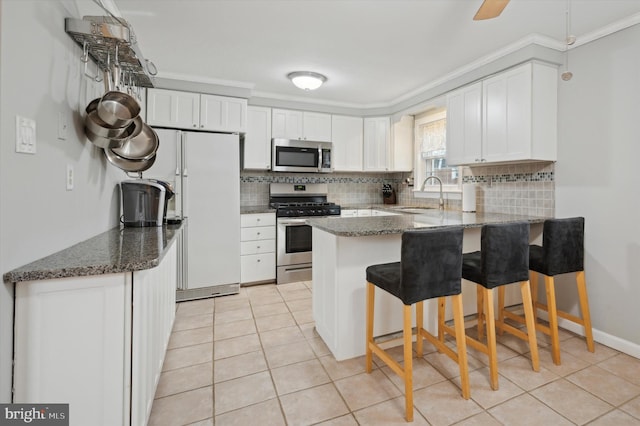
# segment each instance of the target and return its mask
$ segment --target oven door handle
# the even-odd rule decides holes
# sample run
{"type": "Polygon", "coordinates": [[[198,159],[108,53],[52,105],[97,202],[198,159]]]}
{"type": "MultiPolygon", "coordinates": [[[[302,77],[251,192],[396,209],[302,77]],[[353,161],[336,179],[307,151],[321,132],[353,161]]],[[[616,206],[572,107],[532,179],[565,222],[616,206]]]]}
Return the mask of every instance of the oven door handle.
{"type": "Polygon", "coordinates": [[[279,219],[277,223],[281,225],[292,226],[297,226],[306,225],[306,219],[287,219],[285,220],[279,219]]]}

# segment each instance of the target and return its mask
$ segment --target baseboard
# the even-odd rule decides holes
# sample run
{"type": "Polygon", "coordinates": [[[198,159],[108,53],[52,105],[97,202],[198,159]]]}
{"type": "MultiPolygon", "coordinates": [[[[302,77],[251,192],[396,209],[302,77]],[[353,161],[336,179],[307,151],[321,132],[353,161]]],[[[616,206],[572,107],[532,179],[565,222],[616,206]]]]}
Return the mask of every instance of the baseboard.
{"type": "MultiPolygon", "coordinates": [[[[640,345],[620,338],[597,329],[593,327],[593,333],[594,341],[634,357],[640,359],[640,345]]],[[[580,325],[563,318],[558,318],[558,325],[562,328],[584,337],[584,328],[580,325]]],[[[548,321],[548,312],[538,310],[538,317],[548,321]]]]}

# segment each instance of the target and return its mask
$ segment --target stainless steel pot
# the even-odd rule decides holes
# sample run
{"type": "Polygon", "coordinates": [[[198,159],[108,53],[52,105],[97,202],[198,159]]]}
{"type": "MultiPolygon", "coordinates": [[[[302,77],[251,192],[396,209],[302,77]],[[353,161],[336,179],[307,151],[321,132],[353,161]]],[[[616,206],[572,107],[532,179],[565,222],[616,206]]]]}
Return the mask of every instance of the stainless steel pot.
{"type": "Polygon", "coordinates": [[[132,137],[135,131],[141,132],[141,125],[138,129],[134,122],[125,128],[113,128],[107,127],[97,115],[97,111],[93,111],[85,118],[85,133],[89,140],[97,146],[101,148],[112,148],[119,147],[127,140],[132,137]]]}
{"type": "Polygon", "coordinates": [[[145,160],[155,155],[159,145],[159,138],[154,130],[140,119],[141,126],[141,131],[127,140],[120,146],[112,149],[113,152],[122,158],[134,160],[145,160]]]}
{"type": "Polygon", "coordinates": [[[143,160],[133,160],[124,158],[120,156],[113,152],[113,150],[109,148],[105,148],[104,151],[106,157],[109,162],[115,166],[126,172],[140,172],[144,171],[148,169],[154,164],[156,157],[155,153],[150,158],[143,160]]]}
{"type": "Polygon", "coordinates": [[[139,114],[142,109],[135,98],[125,93],[117,91],[109,91],[102,96],[97,106],[96,111],[100,119],[112,127],[124,127],[129,125],[139,114]]]}

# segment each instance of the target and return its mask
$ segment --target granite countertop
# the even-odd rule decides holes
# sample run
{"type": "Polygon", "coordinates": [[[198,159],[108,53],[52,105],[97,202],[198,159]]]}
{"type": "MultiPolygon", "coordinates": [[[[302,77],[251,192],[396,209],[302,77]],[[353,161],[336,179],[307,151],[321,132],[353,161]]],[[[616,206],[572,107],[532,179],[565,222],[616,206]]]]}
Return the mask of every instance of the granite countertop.
{"type": "Polygon", "coordinates": [[[346,217],[333,217],[311,218],[306,221],[309,225],[338,236],[354,237],[393,234],[401,233],[407,230],[450,226],[477,227],[491,223],[502,223],[518,221],[526,221],[530,223],[541,223],[548,218],[522,215],[514,215],[494,213],[464,213],[459,211],[428,209],[419,214],[403,213],[390,208],[389,211],[401,214],[386,216],[346,217]]]}
{"type": "Polygon", "coordinates": [[[243,214],[266,213],[275,213],[275,209],[270,207],[269,205],[259,205],[255,206],[241,206],[240,209],[240,213],[243,214]]]}
{"type": "Polygon", "coordinates": [[[117,227],[58,252],[3,274],[4,283],[41,280],[70,277],[119,273],[150,269],[158,265],[182,228],[182,225],[168,225],[160,227],[146,227],[140,228],[126,227],[117,227]]]}

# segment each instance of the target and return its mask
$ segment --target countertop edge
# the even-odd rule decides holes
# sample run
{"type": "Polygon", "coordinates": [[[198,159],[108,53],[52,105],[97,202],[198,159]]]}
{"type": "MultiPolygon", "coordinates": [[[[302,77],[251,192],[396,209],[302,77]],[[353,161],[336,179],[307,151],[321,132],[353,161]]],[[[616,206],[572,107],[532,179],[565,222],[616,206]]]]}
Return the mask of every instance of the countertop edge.
{"type": "MultiPolygon", "coordinates": [[[[152,269],[160,264],[165,255],[175,242],[183,227],[184,222],[178,225],[166,225],[161,228],[150,227],[146,228],[125,228],[117,226],[102,233],[30,263],[14,269],[3,274],[3,283],[15,283],[63,278],[124,273],[152,269]],[[121,258],[120,254],[132,249],[122,242],[126,239],[121,237],[127,233],[145,233],[147,230],[149,234],[148,238],[143,236],[143,245],[153,245],[151,250],[143,250],[142,254],[125,262],[113,261],[121,258]],[[92,244],[103,245],[106,240],[113,239],[116,234],[120,236],[119,244],[103,256],[97,260],[87,260],[84,264],[81,257],[77,256],[78,253],[92,254],[92,244]],[[160,250],[157,246],[157,233],[148,231],[152,229],[157,230],[161,229],[163,237],[168,237],[160,250]],[[72,258],[70,262],[65,259],[72,258]]],[[[140,251],[137,246],[135,251],[140,251]]],[[[137,244],[141,240],[136,240],[137,244]]]]}

